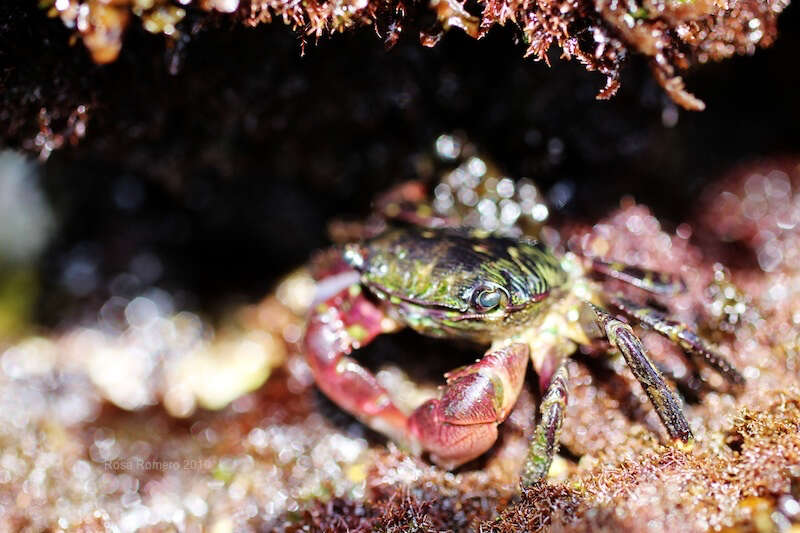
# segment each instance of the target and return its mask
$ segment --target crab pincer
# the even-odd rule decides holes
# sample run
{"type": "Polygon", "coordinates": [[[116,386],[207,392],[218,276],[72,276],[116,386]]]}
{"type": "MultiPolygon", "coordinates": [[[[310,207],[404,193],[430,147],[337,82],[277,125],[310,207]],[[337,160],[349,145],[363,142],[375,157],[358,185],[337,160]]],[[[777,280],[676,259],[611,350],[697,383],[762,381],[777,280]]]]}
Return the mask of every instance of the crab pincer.
{"type": "Polygon", "coordinates": [[[452,469],[482,454],[491,447],[497,438],[497,428],[506,418],[516,402],[521,390],[529,357],[528,345],[514,343],[487,354],[474,364],[446,374],[447,383],[440,399],[429,400],[413,412],[409,421],[409,431],[431,455],[432,461],[448,469],[452,469]]]}
{"type": "Polygon", "coordinates": [[[406,440],[406,415],[394,405],[387,392],[378,382],[374,375],[348,355],[352,352],[369,343],[386,328],[385,314],[366,298],[357,286],[350,286],[315,306],[309,317],[305,339],[306,358],[318,386],[330,399],[374,429],[402,442],[406,440]]]}

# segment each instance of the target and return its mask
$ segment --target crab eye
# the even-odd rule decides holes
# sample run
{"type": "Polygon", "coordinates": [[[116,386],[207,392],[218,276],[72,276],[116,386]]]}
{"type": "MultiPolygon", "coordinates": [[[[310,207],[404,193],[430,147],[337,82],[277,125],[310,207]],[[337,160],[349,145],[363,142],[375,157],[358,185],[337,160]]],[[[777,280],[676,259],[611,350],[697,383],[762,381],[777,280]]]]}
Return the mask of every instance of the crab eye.
{"type": "Polygon", "coordinates": [[[472,302],[474,308],[481,312],[487,312],[493,310],[499,306],[505,297],[504,293],[500,289],[491,287],[493,288],[485,288],[477,290],[473,293],[472,302]]]}

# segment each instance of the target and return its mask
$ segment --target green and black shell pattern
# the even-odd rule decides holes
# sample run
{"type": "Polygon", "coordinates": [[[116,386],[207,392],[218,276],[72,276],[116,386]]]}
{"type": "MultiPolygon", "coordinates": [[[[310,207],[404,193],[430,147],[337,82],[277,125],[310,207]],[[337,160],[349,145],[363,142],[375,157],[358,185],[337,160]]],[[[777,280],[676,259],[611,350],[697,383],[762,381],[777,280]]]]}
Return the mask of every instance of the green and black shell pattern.
{"type": "Polygon", "coordinates": [[[344,258],[361,273],[361,282],[379,298],[389,302],[392,315],[422,333],[434,336],[456,336],[488,340],[529,323],[547,302],[547,297],[566,283],[567,275],[554,255],[537,241],[493,235],[484,231],[460,229],[429,229],[410,227],[392,229],[364,243],[348,246],[344,258]]]}

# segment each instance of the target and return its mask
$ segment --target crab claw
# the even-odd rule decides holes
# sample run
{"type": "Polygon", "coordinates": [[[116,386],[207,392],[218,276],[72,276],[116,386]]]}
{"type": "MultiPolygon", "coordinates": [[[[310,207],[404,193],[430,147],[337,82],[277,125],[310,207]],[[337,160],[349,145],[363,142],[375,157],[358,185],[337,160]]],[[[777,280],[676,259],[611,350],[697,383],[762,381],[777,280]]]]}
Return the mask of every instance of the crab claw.
{"type": "Polygon", "coordinates": [[[406,441],[406,416],[391,401],[387,392],[377,381],[374,375],[349,356],[351,352],[369,343],[387,327],[387,319],[381,310],[365,298],[358,285],[352,285],[337,292],[314,307],[310,314],[305,339],[305,346],[308,362],[318,386],[330,399],[377,431],[384,433],[401,442],[406,441]]]}
{"type": "Polygon", "coordinates": [[[515,343],[488,353],[476,363],[445,375],[448,382],[440,399],[429,400],[414,411],[408,422],[408,430],[430,454],[433,461],[446,469],[452,469],[481,455],[491,447],[497,438],[497,426],[508,416],[520,393],[529,356],[529,348],[526,344],[515,343]]]}

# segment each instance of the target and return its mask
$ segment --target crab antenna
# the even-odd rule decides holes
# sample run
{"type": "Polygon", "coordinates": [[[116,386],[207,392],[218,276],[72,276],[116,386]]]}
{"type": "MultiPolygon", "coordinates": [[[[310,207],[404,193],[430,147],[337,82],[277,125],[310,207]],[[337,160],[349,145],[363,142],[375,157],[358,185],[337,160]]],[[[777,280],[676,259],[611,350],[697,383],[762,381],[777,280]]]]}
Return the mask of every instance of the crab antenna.
{"type": "Polygon", "coordinates": [[[609,340],[623,355],[632,372],[644,389],[661,420],[673,440],[680,441],[685,444],[690,442],[693,437],[690,429],[676,397],[669,388],[658,370],[647,355],[643,346],[629,325],[614,317],[610,314],[591,303],[587,302],[596,314],[598,324],[609,340]]]}

